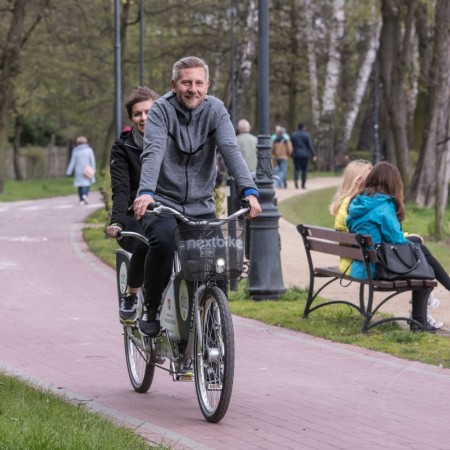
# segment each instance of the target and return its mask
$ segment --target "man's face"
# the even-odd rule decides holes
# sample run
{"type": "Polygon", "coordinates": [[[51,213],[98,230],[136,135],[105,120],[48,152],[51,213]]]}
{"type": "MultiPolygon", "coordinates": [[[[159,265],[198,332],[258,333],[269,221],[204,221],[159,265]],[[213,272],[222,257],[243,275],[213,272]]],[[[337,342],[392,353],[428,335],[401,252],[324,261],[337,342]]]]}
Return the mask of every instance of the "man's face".
{"type": "Polygon", "coordinates": [[[145,125],[147,118],[148,112],[153,102],[152,100],[149,100],[137,103],[132,106],[132,110],[131,119],[134,125],[138,132],[142,135],[144,134],[145,125]]]}
{"type": "Polygon", "coordinates": [[[172,80],[172,88],[177,97],[178,101],[187,109],[192,110],[196,109],[204,100],[208,90],[210,83],[206,78],[205,70],[201,67],[194,68],[189,68],[181,69],[179,79],[176,81],[172,80]]]}

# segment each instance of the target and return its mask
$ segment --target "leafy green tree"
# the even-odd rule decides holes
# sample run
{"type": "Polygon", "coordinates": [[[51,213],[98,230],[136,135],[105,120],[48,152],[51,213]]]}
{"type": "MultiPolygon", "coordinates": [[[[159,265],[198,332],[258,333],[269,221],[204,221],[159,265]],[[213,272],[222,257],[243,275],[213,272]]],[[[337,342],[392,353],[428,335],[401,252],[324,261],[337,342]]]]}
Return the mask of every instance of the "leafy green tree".
{"type": "Polygon", "coordinates": [[[50,0],[38,0],[31,5],[25,0],[9,0],[6,7],[2,6],[0,11],[2,30],[6,30],[6,34],[2,31],[2,44],[0,48],[0,193],[3,193],[6,174],[6,160],[9,145],[8,141],[11,125],[14,121],[13,111],[17,105],[16,91],[18,83],[17,79],[23,69],[22,53],[47,11],[50,0]]]}

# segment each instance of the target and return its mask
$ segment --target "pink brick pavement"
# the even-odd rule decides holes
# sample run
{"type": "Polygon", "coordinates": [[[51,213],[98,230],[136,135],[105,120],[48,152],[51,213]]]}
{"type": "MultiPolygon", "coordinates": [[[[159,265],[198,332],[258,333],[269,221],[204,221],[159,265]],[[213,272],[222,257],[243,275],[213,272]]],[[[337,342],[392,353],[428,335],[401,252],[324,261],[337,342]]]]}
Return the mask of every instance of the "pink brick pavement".
{"type": "Polygon", "coordinates": [[[153,386],[147,394],[137,394],[131,389],[125,365],[121,328],[118,322],[114,272],[89,253],[81,237],[82,219],[99,204],[81,207],[74,197],[0,204],[0,271],[2,324],[0,334],[0,368],[46,387],[114,418],[156,442],[165,441],[177,448],[204,449],[361,449],[385,448],[406,449],[450,449],[449,403],[450,370],[402,360],[383,354],[340,344],[234,317],[236,341],[236,373],[232,401],[228,412],[221,424],[208,424],[200,414],[193,383],[174,383],[166,373],[157,370],[153,386]]]}

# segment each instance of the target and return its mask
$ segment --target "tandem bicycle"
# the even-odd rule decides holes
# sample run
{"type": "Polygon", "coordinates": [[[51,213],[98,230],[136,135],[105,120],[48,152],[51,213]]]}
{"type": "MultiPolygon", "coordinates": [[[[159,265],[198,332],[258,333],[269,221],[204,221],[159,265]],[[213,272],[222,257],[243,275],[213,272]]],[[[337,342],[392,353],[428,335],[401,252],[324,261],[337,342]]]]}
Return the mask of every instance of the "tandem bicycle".
{"type": "MultiPolygon", "coordinates": [[[[177,220],[178,224],[174,234],[176,249],[171,277],[163,296],[159,313],[161,329],[157,337],[151,338],[141,334],[139,328],[139,319],[142,308],[143,292],[139,292],[136,320],[130,323],[122,322],[124,335],[125,355],[129,377],[134,390],[141,393],[147,392],[151,386],[156,368],[166,371],[174,381],[190,381],[195,383],[197,398],[202,413],[207,421],[217,423],[225,416],[231,399],[234,375],[235,352],[233,324],[226,293],[219,286],[225,285],[229,280],[239,278],[242,272],[245,247],[245,221],[241,218],[251,210],[247,204],[227,218],[206,220],[189,219],[172,208],[157,203],[145,214],[172,214],[177,220]]],[[[131,254],[119,248],[116,253],[116,271],[119,297],[127,290],[127,270],[131,254]]],[[[147,238],[139,233],[122,231],[119,236],[137,239],[148,244],[147,238]]]]}

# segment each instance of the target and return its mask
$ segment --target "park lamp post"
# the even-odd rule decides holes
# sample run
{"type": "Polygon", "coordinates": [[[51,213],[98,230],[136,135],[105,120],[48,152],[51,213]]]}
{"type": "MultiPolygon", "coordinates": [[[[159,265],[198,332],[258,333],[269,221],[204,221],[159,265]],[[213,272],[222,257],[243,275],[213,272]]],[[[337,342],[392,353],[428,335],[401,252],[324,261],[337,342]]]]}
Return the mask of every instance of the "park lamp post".
{"type": "Polygon", "coordinates": [[[120,28],[120,14],[121,10],[120,5],[120,0],[115,0],[114,6],[115,40],[115,111],[114,115],[115,121],[115,135],[116,139],[120,137],[121,131],[121,95],[122,97],[121,88],[121,51],[120,28]]]}
{"type": "Polygon", "coordinates": [[[144,0],[140,0],[139,7],[139,21],[140,27],[139,44],[140,42],[139,49],[140,47],[139,58],[140,63],[139,66],[140,67],[139,74],[139,82],[141,86],[143,86],[145,77],[144,56],[144,49],[145,31],[144,26],[145,28],[144,17],[144,0]]]}
{"type": "Polygon", "coordinates": [[[258,19],[258,105],[259,131],[257,147],[258,151],[258,158],[255,181],[260,195],[259,200],[263,211],[260,216],[250,221],[250,266],[247,287],[252,299],[256,300],[269,299],[278,299],[286,290],[283,281],[280,255],[281,243],[279,232],[279,222],[280,214],[274,201],[275,192],[273,182],[273,173],[271,159],[271,151],[272,143],[269,131],[269,49],[268,26],[268,0],[259,0],[258,19]]]}

